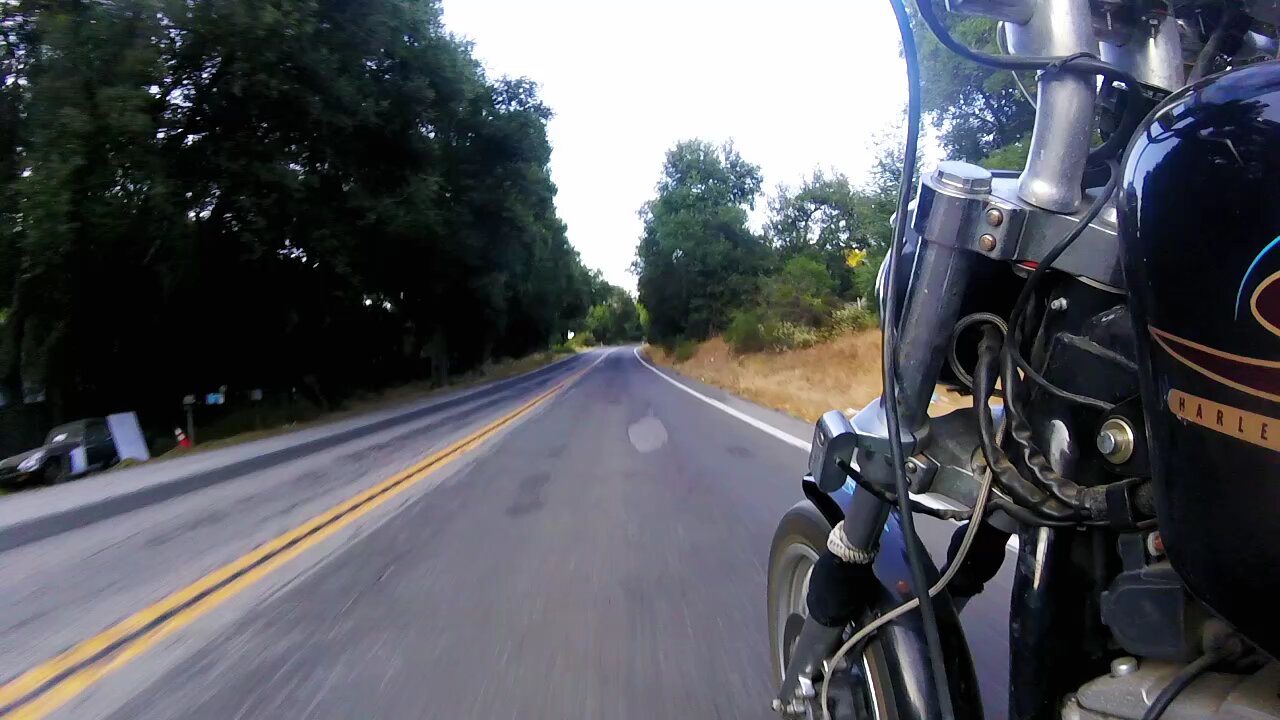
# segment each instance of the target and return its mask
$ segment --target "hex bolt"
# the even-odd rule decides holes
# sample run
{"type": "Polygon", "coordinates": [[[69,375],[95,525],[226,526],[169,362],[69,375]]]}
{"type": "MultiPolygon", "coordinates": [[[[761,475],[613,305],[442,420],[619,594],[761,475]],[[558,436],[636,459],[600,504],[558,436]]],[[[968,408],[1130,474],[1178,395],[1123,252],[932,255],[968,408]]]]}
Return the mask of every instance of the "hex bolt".
{"type": "Polygon", "coordinates": [[[1119,417],[1111,417],[1104,422],[1100,429],[1096,440],[1097,448],[1107,461],[1114,464],[1122,464],[1128,461],[1133,455],[1135,440],[1134,430],[1127,421],[1119,417]]]}
{"type": "Polygon", "coordinates": [[[1139,667],[1139,663],[1136,658],[1129,656],[1124,656],[1113,659],[1110,666],[1110,673],[1112,677],[1117,678],[1123,677],[1131,674],[1137,671],[1139,667]]]}
{"type": "Polygon", "coordinates": [[[995,250],[998,243],[996,237],[989,233],[987,233],[980,236],[979,243],[980,248],[985,252],[991,252],[995,250]]]}
{"type": "Polygon", "coordinates": [[[986,223],[992,227],[998,227],[1004,222],[1004,215],[1002,210],[995,207],[991,207],[986,210],[985,217],[986,223]]]}
{"type": "Polygon", "coordinates": [[[1113,453],[1118,445],[1116,439],[1113,434],[1105,432],[1100,432],[1097,441],[1097,446],[1100,452],[1106,455],[1113,453]]]}
{"type": "Polygon", "coordinates": [[[1069,302],[1066,298],[1060,297],[1050,302],[1049,307],[1052,310],[1060,312],[1066,310],[1069,306],[1069,302]]]}
{"type": "Polygon", "coordinates": [[[908,460],[905,464],[905,469],[907,473],[913,475],[917,473],[919,468],[918,464],[913,460],[908,460]]]}

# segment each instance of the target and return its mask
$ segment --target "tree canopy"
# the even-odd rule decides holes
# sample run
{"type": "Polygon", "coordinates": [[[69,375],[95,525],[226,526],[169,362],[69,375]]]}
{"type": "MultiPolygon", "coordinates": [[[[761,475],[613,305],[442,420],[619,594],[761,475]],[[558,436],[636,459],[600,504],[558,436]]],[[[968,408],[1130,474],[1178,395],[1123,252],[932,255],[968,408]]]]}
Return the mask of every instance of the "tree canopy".
{"type": "Polygon", "coordinates": [[[641,340],[644,336],[645,330],[642,309],[624,288],[609,285],[602,300],[591,307],[587,315],[583,330],[590,335],[591,339],[602,344],[617,344],[641,340]]]}
{"type": "Polygon", "coordinates": [[[531,80],[487,77],[465,43],[446,32],[435,0],[119,0],[14,0],[0,4],[0,383],[7,399],[45,394],[58,417],[130,408],[179,410],[182,396],[215,388],[303,388],[325,402],[355,391],[422,377],[442,378],[500,356],[519,355],[563,340],[595,301],[593,285],[556,214],[545,124],[552,115],[531,80]]]}
{"type": "Polygon", "coordinates": [[[748,228],[748,211],[752,209],[763,184],[759,168],[744,160],[731,145],[716,146],[698,139],[679,143],[667,153],[656,197],[640,210],[644,229],[633,268],[638,278],[640,299],[651,316],[650,332],[659,339],[680,336],[703,337],[724,326],[730,309],[743,303],[754,291],[754,280],[769,262],[765,243],[748,228]]]}
{"type": "MultiPolygon", "coordinates": [[[[848,324],[838,320],[841,305],[872,297],[876,273],[888,248],[904,158],[900,128],[874,138],[877,151],[866,185],[858,188],[840,173],[816,171],[796,187],[780,185],[767,200],[767,218],[760,234],[752,231],[746,219],[761,191],[760,169],[743,159],[731,145],[718,146],[699,140],[681,142],[668,152],[655,197],[641,211],[644,227],[633,268],[639,279],[639,299],[650,312],[650,334],[655,340],[700,339],[721,330],[745,339],[743,347],[787,346],[795,337],[812,338],[803,331],[848,324]]],[[[945,157],[983,163],[989,167],[1021,169],[1036,113],[1015,85],[1012,74],[975,65],[950,53],[917,21],[923,78],[925,118],[937,129],[945,157]]],[[[997,51],[995,21],[940,13],[959,40],[982,51],[997,51]]]]}
{"type": "Polygon", "coordinates": [[[889,245],[889,220],[896,206],[899,171],[889,169],[901,160],[901,147],[882,136],[877,163],[867,187],[854,186],[845,175],[816,171],[796,188],[781,184],[767,200],[767,211],[761,234],[751,230],[747,217],[762,189],[760,170],[740,156],[732,145],[717,146],[701,140],[680,142],[669,152],[654,197],[641,211],[644,227],[633,268],[638,277],[639,298],[649,317],[648,337],[664,343],[678,338],[701,339],[721,330],[743,340],[734,344],[751,349],[794,345],[817,337],[810,332],[863,325],[869,315],[860,305],[857,313],[842,313],[847,305],[871,298],[876,270],[889,245]]]}
{"type": "MultiPolygon", "coordinates": [[[[1012,73],[978,65],[959,57],[941,45],[919,18],[913,18],[922,74],[922,107],[930,123],[937,129],[945,157],[1006,169],[1021,169],[1026,156],[1026,141],[1034,123],[1035,111],[1017,88],[1012,73]]],[[[998,22],[987,18],[947,13],[940,4],[937,13],[958,41],[981,52],[1000,53],[997,41],[998,22]]],[[[1028,88],[1034,87],[1034,79],[1029,79],[1028,88]]]]}

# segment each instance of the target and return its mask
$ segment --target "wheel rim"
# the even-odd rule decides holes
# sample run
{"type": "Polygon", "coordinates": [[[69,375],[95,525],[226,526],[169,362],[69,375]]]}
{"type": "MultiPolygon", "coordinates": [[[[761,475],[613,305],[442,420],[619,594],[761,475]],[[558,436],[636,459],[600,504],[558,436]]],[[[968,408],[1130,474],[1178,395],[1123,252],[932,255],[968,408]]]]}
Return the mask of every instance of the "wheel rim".
{"type": "MultiPolygon", "coordinates": [[[[781,596],[777,607],[774,627],[780,636],[776,644],[779,656],[778,668],[784,673],[804,621],[808,616],[806,599],[811,575],[818,558],[817,552],[810,545],[795,543],[786,548],[779,563],[783,569],[780,586],[781,596]]],[[[867,708],[872,720],[882,720],[886,715],[882,706],[887,701],[882,695],[865,646],[858,662],[861,672],[855,671],[865,685],[867,708]]],[[[810,709],[809,718],[821,717],[816,699],[810,709]]]]}
{"type": "Polygon", "coordinates": [[[816,551],[807,545],[796,543],[787,547],[780,562],[783,569],[781,588],[781,600],[777,605],[774,627],[780,635],[776,644],[779,660],[778,665],[784,672],[800,625],[807,616],[807,606],[806,599],[810,576],[818,558],[816,551]]]}

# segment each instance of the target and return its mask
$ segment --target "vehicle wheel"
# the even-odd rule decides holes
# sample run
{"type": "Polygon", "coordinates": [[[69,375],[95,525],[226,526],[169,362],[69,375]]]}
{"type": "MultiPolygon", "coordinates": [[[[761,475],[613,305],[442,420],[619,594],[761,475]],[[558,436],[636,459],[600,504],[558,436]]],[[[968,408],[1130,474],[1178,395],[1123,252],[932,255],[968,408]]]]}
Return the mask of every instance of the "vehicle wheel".
{"type": "Polygon", "coordinates": [[[66,458],[55,458],[46,462],[42,470],[42,478],[46,484],[53,485],[62,483],[68,479],[70,474],[66,458]]]}
{"type": "MultiPolygon", "coordinates": [[[[771,546],[768,570],[768,618],[771,658],[775,681],[781,682],[794,645],[806,617],[809,577],[820,554],[824,551],[831,526],[811,502],[802,501],[789,510],[780,521],[771,546]]],[[[850,671],[833,676],[829,704],[833,720],[857,719],[891,720],[896,719],[884,656],[878,641],[874,638],[866,643],[861,659],[849,658],[850,671]]],[[[822,719],[819,701],[814,700],[808,718],[822,719]]]]}

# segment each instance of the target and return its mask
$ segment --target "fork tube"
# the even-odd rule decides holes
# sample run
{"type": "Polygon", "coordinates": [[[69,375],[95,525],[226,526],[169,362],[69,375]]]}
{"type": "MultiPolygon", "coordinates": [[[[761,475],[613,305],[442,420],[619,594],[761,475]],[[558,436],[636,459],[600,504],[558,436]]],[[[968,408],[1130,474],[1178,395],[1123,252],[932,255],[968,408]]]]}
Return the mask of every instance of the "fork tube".
{"type": "Polygon", "coordinates": [[[952,332],[960,316],[961,306],[976,255],[963,250],[922,241],[917,252],[906,303],[898,333],[898,390],[900,423],[905,432],[918,436],[927,423],[928,411],[942,367],[949,351],[952,332]]]}
{"type": "MultiPolygon", "coordinates": [[[[1091,140],[1096,88],[1093,76],[1064,72],[1041,72],[1038,81],[1038,105],[1027,162],[1019,183],[1019,195],[1023,200],[1052,212],[1067,213],[1075,210],[1082,199],[1081,183],[1091,140]]],[[[1098,54],[1098,43],[1093,31],[1089,0],[1038,0],[1033,15],[1026,24],[1008,24],[1010,47],[1014,54],[1066,56],[1082,52],[1098,54]]]]}
{"type": "Polygon", "coordinates": [[[868,492],[858,489],[854,493],[843,527],[846,540],[851,547],[873,552],[878,548],[880,536],[890,512],[891,506],[868,492]]]}

